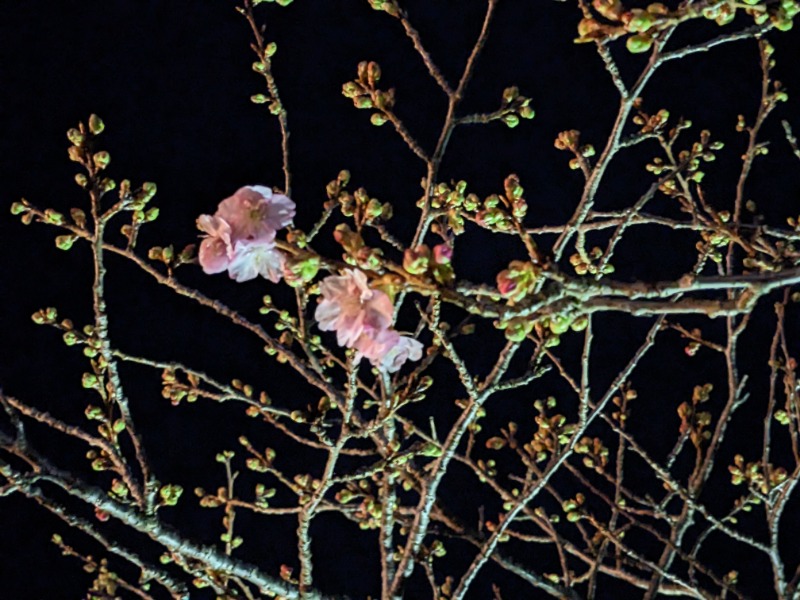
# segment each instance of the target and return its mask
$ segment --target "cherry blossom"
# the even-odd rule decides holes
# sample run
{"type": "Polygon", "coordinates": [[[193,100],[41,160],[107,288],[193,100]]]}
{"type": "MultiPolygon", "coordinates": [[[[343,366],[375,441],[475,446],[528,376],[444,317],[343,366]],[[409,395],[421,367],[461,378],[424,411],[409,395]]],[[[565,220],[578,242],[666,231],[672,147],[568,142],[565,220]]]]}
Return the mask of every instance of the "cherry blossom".
{"type": "Polygon", "coordinates": [[[215,274],[226,270],[230,262],[229,251],[231,247],[231,229],[228,223],[222,219],[215,216],[201,215],[197,220],[197,225],[200,230],[208,234],[200,244],[198,255],[199,261],[205,273],[210,274],[215,274]]]}
{"type": "Polygon", "coordinates": [[[345,269],[343,276],[330,276],[321,281],[320,288],[323,298],[316,309],[315,316],[322,331],[337,331],[337,342],[343,346],[352,347],[365,330],[375,332],[388,328],[392,323],[393,305],[388,296],[383,292],[369,288],[367,279],[363,272],[357,270],[345,269]]]}
{"type": "Polygon", "coordinates": [[[274,193],[270,188],[263,186],[245,186],[236,191],[232,196],[220,202],[215,215],[201,215],[197,221],[198,228],[206,234],[200,245],[198,259],[205,273],[214,274],[227,270],[231,278],[239,282],[248,281],[260,275],[273,282],[280,282],[285,259],[274,243],[277,231],[291,223],[296,211],[296,204],[285,195],[274,193]]]}
{"type": "Polygon", "coordinates": [[[228,270],[230,277],[238,282],[242,282],[254,279],[259,275],[275,283],[279,282],[281,278],[285,259],[284,255],[276,249],[273,243],[254,241],[240,240],[235,243],[228,270]]]}
{"type": "Polygon", "coordinates": [[[354,269],[345,269],[342,276],[333,275],[325,278],[320,284],[322,298],[314,314],[322,331],[336,331],[339,345],[357,349],[357,359],[367,358],[374,366],[391,373],[396,371],[408,360],[419,360],[422,355],[422,343],[401,334],[392,328],[393,304],[386,293],[370,288],[365,273],[354,269]]]}
{"type": "Polygon", "coordinates": [[[242,239],[264,241],[273,241],[278,230],[290,224],[295,214],[296,206],[294,202],[285,195],[273,193],[270,188],[263,186],[246,186],[241,188],[231,196],[220,203],[216,215],[226,221],[231,227],[233,237],[238,240],[242,239]]]}
{"type": "Polygon", "coordinates": [[[373,365],[391,373],[398,371],[407,360],[414,361],[421,359],[423,346],[419,341],[408,336],[404,336],[392,329],[386,329],[375,333],[363,333],[356,342],[354,347],[361,355],[369,360],[373,365]]]}

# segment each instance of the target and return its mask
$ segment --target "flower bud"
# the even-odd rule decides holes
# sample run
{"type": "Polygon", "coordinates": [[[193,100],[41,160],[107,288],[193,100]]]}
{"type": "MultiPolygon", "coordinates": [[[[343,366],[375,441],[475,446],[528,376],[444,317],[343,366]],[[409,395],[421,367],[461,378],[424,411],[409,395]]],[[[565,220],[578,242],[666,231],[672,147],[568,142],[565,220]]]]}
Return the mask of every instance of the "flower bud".
{"type": "Polygon", "coordinates": [[[647,51],[652,47],[653,40],[650,36],[641,34],[629,37],[626,42],[626,46],[629,52],[634,53],[642,53],[647,51]]]}
{"type": "Polygon", "coordinates": [[[376,82],[380,80],[381,74],[381,70],[379,65],[375,62],[368,62],[366,73],[367,77],[367,81],[370,87],[374,87],[376,82]]]}
{"type": "Polygon", "coordinates": [[[77,238],[72,235],[62,235],[56,237],[55,241],[57,248],[65,251],[70,249],[74,243],[77,238]]]}
{"type": "Polygon", "coordinates": [[[421,275],[427,272],[430,259],[430,249],[425,245],[421,245],[413,249],[409,248],[404,253],[403,266],[406,271],[413,275],[421,275]]]}
{"type": "Polygon", "coordinates": [[[373,113],[370,119],[371,123],[376,126],[381,126],[385,124],[389,119],[382,113],[373,113]]]}
{"type": "Polygon", "coordinates": [[[50,224],[58,225],[62,225],[66,222],[64,215],[59,212],[52,209],[46,209],[44,214],[46,222],[50,224]]]}
{"type": "Polygon", "coordinates": [[[80,146],[85,141],[85,137],[78,129],[72,128],[67,131],[67,136],[69,140],[72,144],[76,146],[80,146]]]}
{"type": "Polygon", "coordinates": [[[368,109],[373,107],[373,104],[371,98],[364,96],[359,96],[354,99],[354,104],[357,108],[362,109],[368,109]]]}
{"type": "Polygon", "coordinates": [[[578,27],[578,32],[579,36],[584,37],[590,36],[593,33],[598,30],[602,27],[600,23],[594,19],[588,19],[584,18],[579,22],[578,27]]]}
{"type": "Polygon", "coordinates": [[[110,154],[104,150],[93,155],[93,161],[96,167],[101,170],[106,168],[110,162],[110,154]]]}
{"type": "Polygon", "coordinates": [[[533,323],[529,320],[522,318],[515,318],[503,323],[499,324],[503,327],[505,336],[507,340],[518,343],[523,341],[531,331],[533,327],[533,323]]]}
{"type": "Polygon", "coordinates": [[[569,328],[571,320],[568,316],[558,314],[554,314],[549,317],[549,321],[548,325],[552,333],[556,335],[560,335],[566,332],[569,328]]]}
{"type": "Polygon", "coordinates": [[[453,253],[453,249],[450,245],[444,244],[439,244],[433,247],[433,257],[434,263],[441,265],[446,265],[450,264],[452,259],[453,253]]]}
{"type": "Polygon", "coordinates": [[[656,22],[656,17],[650,13],[640,9],[632,9],[630,18],[629,18],[625,26],[627,30],[632,33],[638,33],[648,31],[656,22]]]}
{"type": "Polygon", "coordinates": [[[98,135],[102,133],[105,127],[104,123],[100,117],[95,114],[91,114],[89,118],[88,124],[90,132],[94,135],[98,135]]]}
{"type": "Polygon", "coordinates": [[[82,154],[80,148],[76,146],[71,146],[68,150],[68,154],[71,161],[76,162],[81,162],[82,158],[82,154]]]}
{"type": "Polygon", "coordinates": [[[515,100],[519,97],[519,89],[515,85],[511,87],[507,88],[503,91],[503,98],[504,102],[509,103],[513,102],[515,100]]]}
{"type": "Polygon", "coordinates": [[[612,21],[618,21],[621,17],[622,13],[624,9],[620,1],[621,0],[593,0],[592,5],[597,12],[604,17],[612,21]]]}
{"type": "Polygon", "coordinates": [[[500,272],[497,276],[497,284],[498,290],[502,296],[512,302],[518,302],[533,289],[540,273],[539,267],[529,262],[513,261],[509,264],[509,268],[500,272]]]}
{"type": "Polygon", "coordinates": [[[353,98],[359,94],[361,88],[354,82],[350,81],[343,84],[342,88],[342,92],[345,97],[349,98],[353,98]]]}

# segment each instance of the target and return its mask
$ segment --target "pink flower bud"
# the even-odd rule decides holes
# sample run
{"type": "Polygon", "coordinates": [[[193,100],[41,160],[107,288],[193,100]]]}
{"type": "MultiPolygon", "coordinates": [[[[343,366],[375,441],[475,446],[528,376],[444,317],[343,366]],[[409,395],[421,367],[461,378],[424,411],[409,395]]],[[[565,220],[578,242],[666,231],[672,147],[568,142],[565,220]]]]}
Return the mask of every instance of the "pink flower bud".
{"type": "Polygon", "coordinates": [[[440,244],[433,247],[433,258],[435,263],[441,265],[445,265],[450,264],[453,254],[453,249],[450,245],[444,244],[440,244]]]}

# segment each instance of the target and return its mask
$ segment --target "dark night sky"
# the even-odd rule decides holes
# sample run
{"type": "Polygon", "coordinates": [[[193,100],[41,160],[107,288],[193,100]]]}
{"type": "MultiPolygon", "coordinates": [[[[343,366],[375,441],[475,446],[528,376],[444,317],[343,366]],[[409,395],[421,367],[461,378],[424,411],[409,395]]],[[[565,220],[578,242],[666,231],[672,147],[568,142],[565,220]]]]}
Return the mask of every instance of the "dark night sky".
{"type": "MultiPolygon", "coordinates": [[[[41,226],[23,227],[6,207],[23,196],[37,205],[65,211],[85,201],[72,179],[77,167],[67,159],[65,131],[94,111],[105,119],[104,146],[112,155],[111,177],[157,182],[161,218],[143,231],[138,250],[172,242],[179,247],[198,239],[193,220],[244,184],[282,185],[278,123],[264,107],[251,104],[249,96],[263,91],[261,79],[251,71],[250,30],[231,2],[174,0],[32,1],[3,4],[0,25],[0,223],[0,287],[5,297],[0,306],[0,382],[5,392],[57,413],[66,421],[80,424],[87,397],[79,382],[85,359],[61,343],[57,332],[34,326],[29,315],[42,306],[54,306],[80,324],[91,318],[90,257],[85,247],[64,254],[53,247],[54,230],[41,226]]],[[[385,85],[397,87],[398,112],[424,147],[433,148],[446,108],[444,97],[429,77],[398,23],[370,9],[366,0],[298,0],[286,10],[269,4],[257,14],[278,46],[273,68],[289,113],[297,225],[309,229],[321,211],[326,183],[347,167],[355,184],[395,206],[394,232],[406,242],[413,232],[423,167],[388,126],[377,128],[339,92],[360,60],[377,60],[383,69],[385,85]]],[[[563,223],[572,214],[583,184],[580,176],[566,167],[566,155],[552,148],[556,133],[573,128],[599,147],[609,131],[617,104],[616,93],[592,47],[572,44],[579,15],[572,2],[503,0],[492,33],[461,111],[494,111],[506,86],[515,85],[532,100],[538,117],[511,130],[499,123],[457,130],[442,167],[441,180],[464,179],[479,196],[500,191],[504,176],[516,171],[527,191],[530,225],[563,223]]],[[[257,341],[242,339],[221,318],[170,294],[121,261],[111,259],[109,282],[112,339],[129,353],[186,361],[221,378],[238,377],[274,391],[276,400],[294,409],[308,401],[286,372],[266,360],[257,341]]],[[[665,66],[644,94],[648,109],[667,108],[730,142],[732,149],[709,168],[708,193],[725,206],[731,194],[742,141],[731,134],[737,113],[754,114],[759,78],[754,41],[723,47],[689,62],[665,66]]],[[[255,437],[265,432],[242,416],[216,406],[170,407],[160,396],[158,374],[130,368],[128,388],[138,399],[134,408],[163,481],[179,481],[187,488],[220,485],[222,473],[212,457],[223,448],[235,448],[241,430],[255,437]]],[[[63,525],[14,496],[0,500],[0,596],[14,599],[77,598],[87,589],[76,559],[62,558],[47,539],[63,525]]],[[[448,80],[455,82],[479,29],[485,3],[477,0],[408,0],[408,13],[448,80]]],[[[799,104],[785,104],[765,130],[777,151],[755,169],[751,189],[768,221],[777,222],[800,199],[800,179],[780,130],[780,118],[789,118],[800,131],[799,104]]],[[[617,265],[619,278],[671,278],[685,272],[688,255],[673,251],[667,239],[652,232],[632,236],[617,265]]],[[[337,563],[333,547],[319,553],[326,586],[335,593],[350,588],[358,598],[375,588],[377,573],[361,571],[372,550],[370,539],[354,548],[355,560],[337,563]]],[[[191,266],[180,277],[252,316],[266,292],[285,302],[290,297],[262,281],[236,285],[222,275],[210,279],[191,266]]],[[[519,248],[477,232],[473,243],[456,246],[457,262],[476,280],[490,281],[519,248]]],[[[604,209],[627,207],[650,183],[639,174],[647,153],[635,152],[611,169],[598,200],[604,209]]],[[[281,539],[292,539],[294,521],[277,519],[268,532],[251,530],[243,553],[273,574],[294,552],[268,552],[281,539]]],[[[648,324],[610,317],[607,327],[617,337],[598,361],[598,374],[615,373],[648,324]]],[[[800,34],[771,35],[777,50],[776,76],[792,91],[800,91],[800,34]]],[[[172,512],[168,518],[209,543],[220,533],[218,515],[172,512]]],[[[82,465],[81,447],[38,437],[61,466],[82,465]]],[[[689,387],[698,381],[676,381],[674,372],[655,362],[650,369],[652,390],[689,387]]],[[[349,524],[331,522],[325,532],[334,547],[349,534],[349,524]]],[[[673,41],[702,40],[714,28],[697,24],[673,41]]],[[[630,79],[645,59],[620,53],[624,75],[630,79]]],[[[641,426],[674,416],[674,403],[641,426]]],[[[698,378],[714,367],[691,363],[698,378]]],[[[477,365],[489,342],[469,355],[477,365]]],[[[752,344],[762,343],[769,333],[755,331],[752,344]]],[[[431,412],[446,419],[449,408],[431,407],[431,412]]],[[[295,464],[314,459],[298,451],[295,464]]]]}

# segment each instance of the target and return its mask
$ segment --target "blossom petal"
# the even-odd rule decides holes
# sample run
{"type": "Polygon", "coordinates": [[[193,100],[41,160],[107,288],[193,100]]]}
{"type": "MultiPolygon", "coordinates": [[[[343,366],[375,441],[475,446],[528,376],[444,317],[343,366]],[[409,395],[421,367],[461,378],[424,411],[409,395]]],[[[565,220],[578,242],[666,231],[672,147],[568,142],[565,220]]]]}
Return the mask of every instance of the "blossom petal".
{"type": "Polygon", "coordinates": [[[406,361],[418,361],[422,356],[423,345],[417,340],[408,336],[400,336],[397,342],[385,354],[381,362],[381,367],[388,372],[391,373],[398,371],[406,361]]]}
{"type": "Polygon", "coordinates": [[[229,276],[239,282],[251,280],[260,275],[275,283],[280,281],[285,258],[281,252],[275,248],[273,243],[258,242],[236,241],[228,268],[229,276]]]}
{"type": "Polygon", "coordinates": [[[277,230],[290,224],[294,218],[296,207],[295,203],[286,196],[279,194],[274,194],[271,189],[264,186],[245,186],[236,191],[232,196],[220,202],[216,216],[222,218],[231,225],[234,241],[245,240],[268,242],[274,241],[277,230]]]}
{"type": "Polygon", "coordinates": [[[201,241],[198,253],[198,260],[203,269],[206,274],[214,274],[222,272],[228,268],[230,261],[228,254],[228,247],[222,238],[216,237],[207,237],[201,241]]]}

